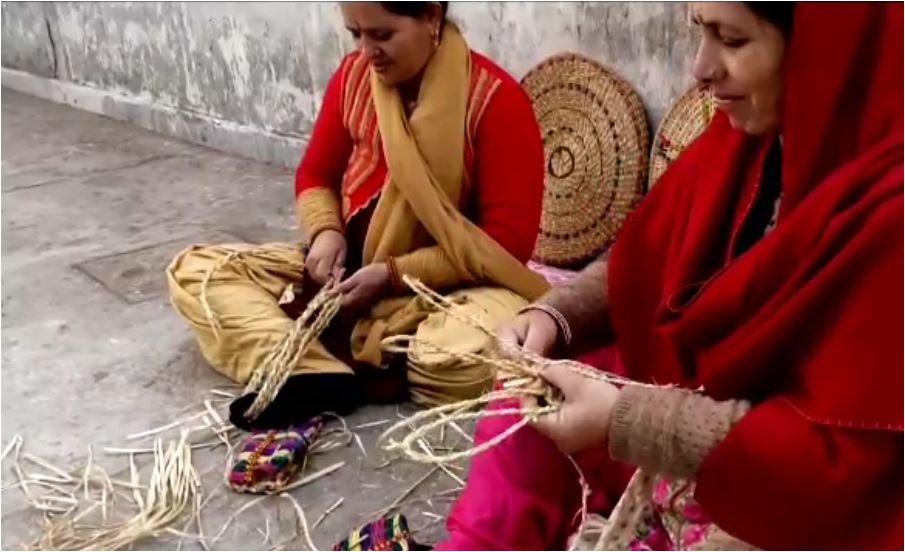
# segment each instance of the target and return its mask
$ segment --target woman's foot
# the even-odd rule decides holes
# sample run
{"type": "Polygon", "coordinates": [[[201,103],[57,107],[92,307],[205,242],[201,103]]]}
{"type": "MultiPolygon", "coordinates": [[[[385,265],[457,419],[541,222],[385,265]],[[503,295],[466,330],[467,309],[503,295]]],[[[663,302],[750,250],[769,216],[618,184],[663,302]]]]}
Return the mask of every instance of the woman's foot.
{"type": "Polygon", "coordinates": [[[247,430],[284,428],[304,422],[323,412],[332,412],[342,415],[350,413],[363,402],[362,388],[358,378],[353,374],[303,374],[292,376],[288,379],[274,401],[255,420],[248,420],[244,414],[257,397],[257,393],[250,393],[242,396],[230,403],[230,421],[237,427],[247,430]]]}

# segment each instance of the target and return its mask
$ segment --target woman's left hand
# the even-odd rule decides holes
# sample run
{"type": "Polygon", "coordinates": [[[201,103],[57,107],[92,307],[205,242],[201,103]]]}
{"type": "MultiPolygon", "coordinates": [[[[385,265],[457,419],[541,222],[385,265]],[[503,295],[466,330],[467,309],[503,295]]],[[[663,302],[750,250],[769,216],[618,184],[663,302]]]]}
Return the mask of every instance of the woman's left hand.
{"type": "Polygon", "coordinates": [[[337,289],[343,296],[341,305],[345,308],[361,308],[374,301],[387,287],[390,277],[388,268],[385,263],[374,263],[360,269],[351,276],[343,281],[338,285],[337,289]]]}
{"type": "Polygon", "coordinates": [[[607,382],[589,378],[560,365],[552,365],[544,370],[541,374],[543,378],[563,392],[564,401],[560,409],[553,413],[544,415],[532,424],[536,429],[551,439],[563,452],[571,454],[606,442],[609,431],[611,411],[619,394],[619,389],[607,382]]]}

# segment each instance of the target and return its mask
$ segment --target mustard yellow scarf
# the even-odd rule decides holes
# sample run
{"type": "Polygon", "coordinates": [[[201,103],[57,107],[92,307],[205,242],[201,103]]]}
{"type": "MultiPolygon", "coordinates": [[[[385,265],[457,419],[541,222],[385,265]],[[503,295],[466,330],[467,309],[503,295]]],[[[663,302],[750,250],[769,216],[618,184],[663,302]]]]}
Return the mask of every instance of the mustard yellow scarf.
{"type": "MultiPolygon", "coordinates": [[[[390,175],[378,201],[365,239],[363,257],[365,264],[384,261],[387,257],[401,255],[422,247],[438,245],[461,275],[463,282],[494,284],[507,288],[529,300],[534,300],[548,289],[547,281],[530,270],[459,212],[464,172],[465,123],[471,76],[471,55],[467,44],[455,25],[447,24],[441,44],[428,63],[422,79],[417,105],[410,118],[406,114],[397,88],[383,84],[373,71],[371,75],[372,94],[380,133],[390,175]]],[[[409,297],[383,300],[373,308],[370,317],[359,321],[352,336],[352,352],[357,360],[380,366],[380,342],[386,336],[412,333],[429,312],[418,302],[409,297]]]]}

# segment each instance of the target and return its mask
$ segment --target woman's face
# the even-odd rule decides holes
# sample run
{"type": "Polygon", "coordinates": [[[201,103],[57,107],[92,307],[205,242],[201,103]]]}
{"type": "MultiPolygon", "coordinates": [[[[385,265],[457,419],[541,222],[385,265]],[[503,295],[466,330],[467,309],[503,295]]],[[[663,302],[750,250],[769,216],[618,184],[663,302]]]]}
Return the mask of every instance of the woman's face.
{"type": "Polygon", "coordinates": [[[434,37],[439,33],[442,20],[442,11],[439,4],[432,5],[423,17],[414,17],[397,15],[387,10],[378,2],[349,2],[341,5],[345,25],[381,80],[388,85],[397,86],[410,80],[420,73],[427,63],[434,50],[434,37]]]}
{"type": "Polygon", "coordinates": [[[765,134],[777,130],[781,124],[783,87],[782,69],[786,42],[780,30],[757,16],[740,2],[701,2],[692,5],[694,21],[702,32],[693,70],[694,78],[711,88],[718,108],[726,113],[733,127],[753,135],[765,134]]]}

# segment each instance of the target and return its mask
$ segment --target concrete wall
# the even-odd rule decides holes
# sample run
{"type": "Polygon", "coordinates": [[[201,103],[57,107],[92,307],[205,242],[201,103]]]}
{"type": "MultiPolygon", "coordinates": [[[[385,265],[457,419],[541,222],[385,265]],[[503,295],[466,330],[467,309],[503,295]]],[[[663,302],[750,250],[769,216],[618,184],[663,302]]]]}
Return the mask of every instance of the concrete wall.
{"type": "MultiPolygon", "coordinates": [[[[2,3],[2,60],[5,85],[133,122],[156,131],[283,165],[293,166],[311,128],[326,83],[343,54],[354,47],[342,25],[337,3],[120,2],[116,3],[8,2],[2,3]]],[[[689,84],[688,67],[694,49],[685,3],[503,2],[452,3],[450,16],[461,25],[472,47],[489,55],[518,78],[548,55],[565,51],[581,52],[618,70],[640,93],[653,125],[659,121],[669,102],[689,84]]]]}

